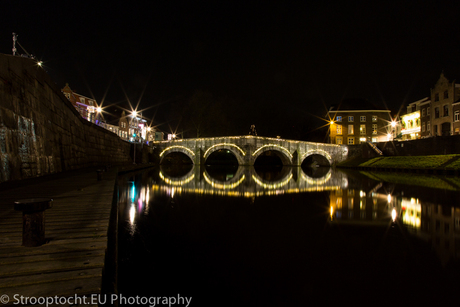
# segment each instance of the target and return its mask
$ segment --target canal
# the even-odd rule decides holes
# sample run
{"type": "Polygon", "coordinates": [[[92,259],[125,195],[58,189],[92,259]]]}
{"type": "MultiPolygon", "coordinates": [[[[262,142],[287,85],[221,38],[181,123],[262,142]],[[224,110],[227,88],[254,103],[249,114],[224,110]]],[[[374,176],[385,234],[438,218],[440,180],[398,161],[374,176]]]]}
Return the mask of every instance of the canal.
{"type": "Polygon", "coordinates": [[[125,297],[157,298],[155,305],[186,306],[188,297],[190,306],[307,306],[347,303],[371,305],[383,303],[403,305],[458,303],[460,240],[460,208],[458,204],[459,178],[395,173],[346,172],[329,168],[304,169],[300,168],[209,167],[203,168],[190,166],[185,168],[165,167],[119,176],[118,292],[125,297]],[[164,297],[175,298],[165,302],[164,297]]]}

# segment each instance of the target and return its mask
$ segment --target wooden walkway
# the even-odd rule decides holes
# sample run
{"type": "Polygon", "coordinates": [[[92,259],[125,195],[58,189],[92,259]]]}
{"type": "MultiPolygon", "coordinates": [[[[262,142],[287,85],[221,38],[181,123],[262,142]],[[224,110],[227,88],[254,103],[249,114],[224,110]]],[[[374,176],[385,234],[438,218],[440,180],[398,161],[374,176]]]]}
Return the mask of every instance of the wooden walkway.
{"type": "MultiPolygon", "coordinates": [[[[97,181],[96,170],[83,170],[51,178],[29,182],[22,186],[12,187],[0,191],[0,298],[2,304],[9,300],[8,305],[18,305],[18,300],[14,297],[67,297],[96,295],[101,293],[102,276],[108,239],[107,237],[116,175],[116,169],[104,173],[103,180],[97,181]],[[53,199],[52,208],[45,211],[45,234],[47,243],[39,247],[22,247],[22,213],[14,210],[13,202],[17,199],[48,197],[53,199]]],[[[92,303],[83,306],[97,306],[92,303]]]]}

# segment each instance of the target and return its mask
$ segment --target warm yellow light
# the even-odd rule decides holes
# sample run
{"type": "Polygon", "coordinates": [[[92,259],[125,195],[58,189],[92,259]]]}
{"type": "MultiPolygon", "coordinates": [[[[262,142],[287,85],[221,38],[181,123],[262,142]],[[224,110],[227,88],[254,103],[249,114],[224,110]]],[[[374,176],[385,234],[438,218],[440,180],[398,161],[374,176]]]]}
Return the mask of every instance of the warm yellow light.
{"type": "Polygon", "coordinates": [[[195,156],[195,153],[193,151],[186,147],[182,146],[174,145],[176,146],[171,146],[167,148],[160,153],[160,157],[166,152],[172,149],[177,148],[182,149],[190,153],[191,156],[195,156]]]}
{"type": "Polygon", "coordinates": [[[396,218],[396,209],[394,208],[393,207],[391,215],[392,217],[392,221],[395,222],[396,218]]]}
{"type": "Polygon", "coordinates": [[[42,67],[43,62],[42,61],[38,61],[37,64],[38,66],[42,67]]]}
{"type": "Polygon", "coordinates": [[[132,202],[129,213],[130,220],[130,224],[133,225],[135,220],[135,214],[136,212],[134,204],[132,202]]]}
{"type": "Polygon", "coordinates": [[[132,114],[133,117],[136,117],[137,115],[137,111],[133,111],[132,114]]]}
{"type": "Polygon", "coordinates": [[[96,110],[99,114],[100,113],[102,112],[102,108],[101,107],[97,107],[96,110]]]}
{"type": "Polygon", "coordinates": [[[330,121],[330,125],[333,125],[334,123],[334,121],[330,121]]]}
{"type": "Polygon", "coordinates": [[[391,124],[392,127],[396,127],[396,122],[394,121],[392,121],[391,124]]]}
{"type": "Polygon", "coordinates": [[[241,152],[242,155],[245,156],[245,152],[238,146],[234,144],[226,143],[220,143],[212,146],[204,153],[204,157],[206,158],[209,152],[214,148],[219,147],[230,146],[234,147],[241,152]]]}

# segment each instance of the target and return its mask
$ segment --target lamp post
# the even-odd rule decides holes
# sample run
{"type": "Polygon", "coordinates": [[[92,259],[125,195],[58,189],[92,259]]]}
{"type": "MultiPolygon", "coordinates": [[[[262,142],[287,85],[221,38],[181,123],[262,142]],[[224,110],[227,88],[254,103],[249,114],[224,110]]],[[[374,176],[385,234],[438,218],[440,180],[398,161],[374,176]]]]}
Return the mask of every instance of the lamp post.
{"type": "MultiPolygon", "coordinates": [[[[136,135],[134,130],[133,137],[133,143],[134,149],[133,164],[136,164],[136,144],[135,139],[136,135]]],[[[137,111],[133,111],[132,114],[133,118],[136,118],[137,114],[137,111]]]]}
{"type": "Polygon", "coordinates": [[[99,105],[96,109],[96,122],[100,127],[100,123],[101,119],[100,121],[102,110],[102,109],[99,105]]]}

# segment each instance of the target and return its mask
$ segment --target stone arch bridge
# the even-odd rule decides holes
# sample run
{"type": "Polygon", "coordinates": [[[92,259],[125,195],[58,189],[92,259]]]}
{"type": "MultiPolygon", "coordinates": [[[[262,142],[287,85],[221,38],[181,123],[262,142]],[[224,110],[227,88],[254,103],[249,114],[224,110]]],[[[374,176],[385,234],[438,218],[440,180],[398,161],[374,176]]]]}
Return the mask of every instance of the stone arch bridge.
{"type": "Polygon", "coordinates": [[[284,165],[301,165],[306,158],[312,155],[319,155],[327,159],[329,165],[333,165],[339,162],[346,160],[348,156],[348,147],[344,145],[329,144],[272,138],[246,135],[248,136],[221,137],[207,138],[182,139],[167,141],[153,141],[154,152],[161,163],[166,156],[171,153],[178,152],[182,153],[189,157],[195,165],[200,165],[205,164],[206,159],[214,152],[223,149],[231,151],[238,161],[239,165],[253,165],[257,158],[266,151],[272,151],[279,157],[284,165]]]}

